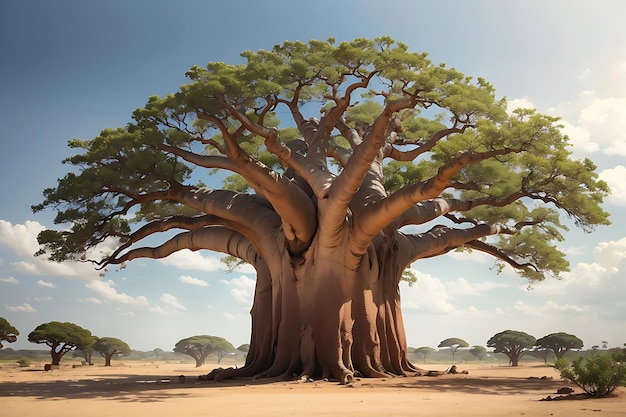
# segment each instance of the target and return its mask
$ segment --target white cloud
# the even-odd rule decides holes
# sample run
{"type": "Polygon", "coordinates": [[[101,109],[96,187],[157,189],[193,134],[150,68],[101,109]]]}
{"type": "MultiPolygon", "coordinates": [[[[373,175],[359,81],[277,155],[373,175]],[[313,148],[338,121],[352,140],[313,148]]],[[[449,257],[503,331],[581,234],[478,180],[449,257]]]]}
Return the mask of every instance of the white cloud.
{"type": "Polygon", "coordinates": [[[574,125],[564,120],[559,122],[563,127],[562,132],[569,137],[569,141],[575,150],[582,153],[592,153],[597,152],[600,148],[599,144],[590,140],[590,132],[586,127],[574,125]]]}
{"type": "MultiPolygon", "coordinates": [[[[48,302],[53,300],[53,298],[51,297],[35,297],[31,300],[38,302],[48,302]]],[[[30,301],[30,298],[29,299],[30,301]]]]}
{"type": "Polygon", "coordinates": [[[192,285],[207,287],[210,286],[208,285],[210,284],[203,280],[199,279],[186,275],[181,275],[178,279],[180,282],[192,285]]]}
{"type": "Polygon", "coordinates": [[[601,171],[599,174],[600,179],[606,181],[611,190],[611,194],[607,199],[608,201],[620,206],[626,207],[626,181],[624,180],[626,177],[626,167],[622,165],[619,165],[614,168],[601,171]]]}
{"type": "Polygon", "coordinates": [[[11,284],[19,284],[19,281],[15,278],[11,276],[7,278],[4,278],[0,279],[0,281],[11,284]]]}
{"type": "Polygon", "coordinates": [[[626,282],[623,278],[626,265],[626,237],[615,241],[599,242],[593,250],[595,262],[589,263],[580,262],[573,267],[569,273],[565,273],[562,280],[548,280],[534,285],[534,289],[529,292],[530,296],[536,298],[548,297],[552,300],[563,299],[562,304],[581,307],[592,306],[597,314],[609,316],[620,313],[624,307],[623,294],[626,294],[626,282]]]}
{"type": "Polygon", "coordinates": [[[200,252],[184,249],[174,253],[163,259],[158,260],[164,264],[174,266],[180,269],[189,270],[196,270],[208,272],[212,272],[220,270],[223,270],[223,266],[217,257],[204,257],[200,252]]]}
{"type": "Polygon", "coordinates": [[[626,117],[626,74],[622,69],[626,65],[626,61],[601,62],[598,70],[585,69],[578,79],[586,86],[581,91],[572,101],[560,103],[548,111],[550,113],[563,118],[564,132],[570,137],[574,153],[579,157],[586,156],[590,153],[601,152],[606,155],[626,156],[626,132],[622,127],[623,121],[626,117]]]}
{"type": "Polygon", "coordinates": [[[118,293],[114,287],[115,285],[112,280],[105,281],[95,280],[86,284],[86,287],[95,292],[106,301],[134,305],[140,307],[148,307],[148,300],[143,296],[132,297],[124,293],[118,293]]]}
{"type": "Polygon", "coordinates": [[[99,273],[94,269],[92,265],[87,263],[67,262],[60,263],[48,261],[44,256],[35,257],[34,254],[40,247],[37,241],[37,235],[46,228],[36,221],[25,221],[24,224],[18,224],[14,225],[7,221],[0,219],[0,243],[8,247],[16,256],[19,260],[10,263],[13,269],[21,273],[30,274],[41,276],[60,276],[68,278],[92,279],[96,279],[99,273]]]}
{"type": "Polygon", "coordinates": [[[402,302],[403,308],[419,310],[420,312],[428,314],[447,314],[454,313],[456,309],[453,303],[451,302],[452,298],[447,289],[440,279],[427,274],[417,273],[418,279],[414,285],[410,286],[403,282],[400,283],[402,296],[402,302]]]}
{"type": "Polygon", "coordinates": [[[445,287],[450,294],[464,296],[479,296],[484,295],[485,292],[496,289],[508,287],[508,284],[489,281],[471,283],[461,276],[454,281],[445,283],[445,287]]]}
{"type": "Polygon", "coordinates": [[[16,312],[22,312],[33,313],[38,311],[28,303],[24,303],[24,304],[16,306],[13,306],[5,305],[5,309],[9,311],[16,312]]]}
{"type": "Polygon", "coordinates": [[[242,276],[228,280],[222,280],[220,281],[234,288],[230,291],[235,300],[241,303],[248,305],[252,304],[255,286],[255,280],[242,275],[242,276]]]}
{"type": "Polygon", "coordinates": [[[615,268],[619,266],[622,261],[626,259],[626,236],[617,241],[601,242],[597,244],[593,251],[594,255],[601,265],[611,268],[615,268]]]}
{"type": "Polygon", "coordinates": [[[160,314],[170,314],[176,312],[185,311],[186,307],[173,295],[169,293],[164,293],[159,297],[160,304],[151,307],[148,309],[152,312],[160,314]]]}
{"type": "Polygon", "coordinates": [[[37,283],[38,286],[48,288],[55,288],[56,286],[51,282],[44,281],[42,280],[38,280],[37,283]]]}
{"type": "Polygon", "coordinates": [[[95,304],[103,304],[103,301],[97,298],[93,297],[90,297],[83,300],[83,301],[95,304]]]}
{"type": "Polygon", "coordinates": [[[160,298],[160,301],[165,307],[176,310],[186,310],[186,307],[179,302],[177,298],[173,295],[168,293],[163,293],[160,298]]]}
{"type": "Polygon", "coordinates": [[[613,155],[626,156],[626,133],[622,126],[623,120],[626,120],[626,98],[608,97],[607,98],[597,99],[581,112],[579,120],[579,124],[587,128],[592,133],[592,140],[600,145],[603,152],[609,155],[613,155]]]}
{"type": "Polygon", "coordinates": [[[514,100],[509,100],[507,103],[507,111],[510,113],[514,110],[521,108],[522,109],[531,109],[535,108],[535,106],[530,100],[528,97],[521,97],[523,98],[512,99],[514,100]]]}

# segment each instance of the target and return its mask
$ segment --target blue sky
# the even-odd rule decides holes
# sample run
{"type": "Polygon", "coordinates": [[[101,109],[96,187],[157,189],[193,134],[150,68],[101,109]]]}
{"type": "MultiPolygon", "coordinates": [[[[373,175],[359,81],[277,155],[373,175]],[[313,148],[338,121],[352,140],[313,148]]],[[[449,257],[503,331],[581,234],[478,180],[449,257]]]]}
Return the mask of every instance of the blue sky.
{"type": "Polygon", "coordinates": [[[218,253],[185,251],[165,260],[141,260],[130,262],[125,270],[111,270],[103,277],[87,265],[53,264],[31,256],[37,249],[36,234],[45,227],[52,227],[53,212],[31,213],[30,206],[42,201],[42,190],[67,173],[60,161],[71,154],[66,145],[70,138],[92,139],[102,128],[126,125],[133,109],[144,105],[147,97],[176,91],[189,67],[211,61],[239,62],[242,50],[268,49],[284,41],[335,38],[339,41],[387,35],[468,75],[485,77],[513,106],[536,107],[540,112],[561,116],[576,158],[590,157],[614,192],[603,207],[612,214],[613,225],[587,235],[572,229],[560,248],[568,254],[572,270],[559,281],[550,278],[528,290],[526,282],[508,271],[496,276],[488,256],[454,255],[413,264],[419,278],[416,286],[402,288],[404,319],[410,346],[434,346],[447,337],[462,337],[471,344],[484,345],[489,337],[504,329],[518,329],[539,337],[562,330],[582,337],[587,348],[607,340],[612,347],[626,343],[626,149],[626,31],[623,27],[625,1],[450,1],[374,0],[297,2],[291,1],[116,1],[0,1],[0,314],[21,331],[20,339],[7,348],[39,348],[27,342],[27,335],[39,324],[53,320],[75,322],[99,336],[119,337],[136,350],[171,349],[178,340],[196,334],[220,335],[237,345],[249,342],[249,313],[255,276],[249,269],[226,275],[220,266],[218,253]]]}

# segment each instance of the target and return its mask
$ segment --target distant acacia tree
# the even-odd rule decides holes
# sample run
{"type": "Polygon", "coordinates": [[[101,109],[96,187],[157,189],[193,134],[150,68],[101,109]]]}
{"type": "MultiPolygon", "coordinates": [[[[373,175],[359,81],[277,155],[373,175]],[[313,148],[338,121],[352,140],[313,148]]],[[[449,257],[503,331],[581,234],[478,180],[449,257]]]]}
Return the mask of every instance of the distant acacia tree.
{"type": "Polygon", "coordinates": [[[469,350],[472,355],[476,357],[481,361],[485,357],[487,353],[487,349],[483,346],[475,345],[476,346],[472,346],[469,350]]]}
{"type": "Polygon", "coordinates": [[[156,360],[158,360],[160,355],[162,355],[164,353],[163,349],[159,348],[155,348],[153,351],[156,357],[156,360]]]}
{"type": "Polygon", "coordinates": [[[449,338],[440,342],[438,346],[440,348],[450,348],[452,356],[452,362],[454,363],[455,359],[455,355],[458,349],[468,347],[469,345],[465,340],[458,338],[449,338]]]}
{"type": "Polygon", "coordinates": [[[70,322],[61,322],[54,321],[40,325],[28,335],[28,342],[47,345],[51,348],[51,352],[52,365],[59,365],[61,358],[68,352],[80,346],[85,346],[91,342],[93,337],[90,331],[70,322]]]}
{"type": "Polygon", "coordinates": [[[4,318],[0,317],[0,349],[3,347],[2,342],[5,341],[11,343],[15,342],[17,339],[18,334],[19,336],[19,331],[14,327],[4,318]]]}
{"type": "MultiPolygon", "coordinates": [[[[562,332],[550,334],[541,338],[536,341],[536,347],[551,350],[555,355],[557,359],[561,359],[566,353],[572,349],[578,349],[582,348],[584,344],[582,340],[574,335],[562,332]]],[[[546,358],[545,362],[547,362],[547,354],[546,358]]]]}
{"type": "Polygon", "coordinates": [[[191,356],[196,361],[196,367],[203,365],[205,360],[208,355],[214,352],[225,351],[231,352],[235,350],[234,346],[224,338],[216,336],[202,335],[198,335],[180,340],[174,347],[174,352],[185,354],[191,356]]]}
{"type": "Polygon", "coordinates": [[[94,351],[94,345],[98,339],[96,336],[92,336],[90,339],[86,339],[82,345],[77,346],[76,350],[81,352],[82,356],[86,364],[92,364],[92,358],[94,351]]]}
{"type": "Polygon", "coordinates": [[[544,361],[544,364],[547,364],[548,357],[551,350],[547,348],[538,346],[536,346],[532,349],[527,351],[529,355],[531,355],[541,359],[544,361]]]}
{"type": "Polygon", "coordinates": [[[416,348],[413,353],[418,357],[421,357],[423,362],[425,363],[426,361],[427,356],[431,355],[433,353],[437,350],[431,347],[424,346],[422,347],[416,348]]]}
{"type": "Polygon", "coordinates": [[[105,366],[111,366],[111,360],[113,356],[118,355],[129,355],[131,352],[129,345],[125,342],[119,339],[110,337],[102,337],[97,340],[94,345],[94,349],[101,354],[101,356],[105,358],[105,366]]]}
{"type": "Polygon", "coordinates": [[[495,353],[504,353],[510,360],[511,366],[518,366],[519,361],[526,351],[535,345],[536,338],[524,332],[511,330],[505,330],[505,331],[498,333],[488,340],[487,345],[489,347],[493,347],[495,353]]]}

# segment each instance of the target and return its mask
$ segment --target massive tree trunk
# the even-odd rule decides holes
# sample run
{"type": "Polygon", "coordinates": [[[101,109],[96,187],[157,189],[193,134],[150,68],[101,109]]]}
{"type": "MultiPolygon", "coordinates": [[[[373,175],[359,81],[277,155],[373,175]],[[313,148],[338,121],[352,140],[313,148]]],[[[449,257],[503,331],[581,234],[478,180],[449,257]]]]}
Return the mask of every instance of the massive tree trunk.
{"type": "Polygon", "coordinates": [[[250,347],[245,366],[237,370],[228,370],[217,376],[218,380],[232,376],[263,377],[291,377],[295,375],[334,379],[347,384],[356,374],[371,377],[414,374],[419,371],[408,361],[406,340],[401,315],[399,284],[403,268],[399,263],[396,248],[389,249],[386,244],[377,250],[373,244],[356,268],[350,269],[344,259],[351,257],[349,242],[342,242],[335,247],[322,247],[316,238],[307,252],[295,259],[284,249],[282,257],[273,264],[275,274],[271,276],[265,262],[256,262],[258,274],[254,302],[251,310],[252,332],[250,347]]]}

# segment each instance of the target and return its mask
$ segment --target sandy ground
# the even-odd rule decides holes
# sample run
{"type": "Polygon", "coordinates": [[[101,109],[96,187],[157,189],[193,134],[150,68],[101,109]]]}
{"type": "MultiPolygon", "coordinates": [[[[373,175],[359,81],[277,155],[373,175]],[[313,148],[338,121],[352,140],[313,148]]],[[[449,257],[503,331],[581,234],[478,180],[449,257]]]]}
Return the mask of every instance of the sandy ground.
{"type": "MultiPolygon", "coordinates": [[[[448,375],[437,377],[417,377],[378,379],[361,379],[350,385],[322,381],[304,382],[299,381],[275,382],[244,380],[219,383],[198,381],[196,376],[211,371],[216,365],[194,368],[192,364],[125,362],[121,360],[106,368],[100,365],[72,367],[73,361],[63,362],[59,370],[43,372],[43,364],[35,364],[28,368],[20,368],[13,364],[0,364],[0,409],[3,416],[40,416],[87,417],[96,416],[292,416],[416,416],[555,416],[560,417],[595,416],[626,416],[626,388],[620,388],[610,397],[602,399],[580,399],[581,395],[574,395],[570,399],[554,401],[539,401],[547,396],[558,397],[556,390],[564,386],[577,387],[559,379],[558,373],[548,365],[527,365],[516,368],[474,364],[460,365],[458,369],[469,371],[468,375],[448,375]],[[185,375],[185,383],[179,381],[179,375],[185,375]]],[[[428,370],[444,370],[443,365],[424,365],[428,370]]],[[[577,388],[574,394],[583,392],[577,388]]]]}

